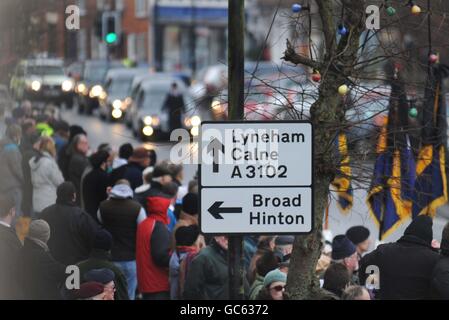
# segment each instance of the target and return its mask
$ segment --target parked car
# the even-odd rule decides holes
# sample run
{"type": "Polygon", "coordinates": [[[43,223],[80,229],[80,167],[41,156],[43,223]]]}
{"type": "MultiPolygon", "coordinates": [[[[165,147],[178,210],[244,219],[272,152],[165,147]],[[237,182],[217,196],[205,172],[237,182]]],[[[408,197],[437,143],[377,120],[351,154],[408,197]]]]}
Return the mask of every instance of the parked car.
{"type": "Polygon", "coordinates": [[[185,111],[182,115],[182,119],[183,127],[190,130],[191,134],[194,136],[198,135],[200,125],[202,120],[200,112],[195,106],[182,80],[177,79],[173,77],[169,79],[157,79],[147,80],[141,83],[140,87],[135,100],[133,100],[134,110],[132,121],[132,130],[135,136],[145,140],[150,139],[167,139],[171,131],[169,124],[169,113],[164,104],[167,96],[173,83],[177,83],[179,90],[183,97],[185,106],[185,111]]]}
{"type": "Polygon", "coordinates": [[[131,104],[131,87],[135,76],[140,75],[146,75],[149,73],[147,69],[141,68],[123,68],[119,69],[113,69],[107,72],[104,89],[106,96],[99,99],[99,114],[102,119],[107,119],[108,121],[115,120],[119,120],[124,118],[129,105],[131,104]]]}
{"type": "Polygon", "coordinates": [[[117,68],[121,68],[124,66],[118,61],[94,60],[87,60],[84,64],[82,79],[76,86],[78,109],[79,113],[84,113],[91,114],[94,109],[98,108],[99,104],[99,98],[105,98],[104,84],[106,75],[109,70],[117,68]]]}
{"type": "Polygon", "coordinates": [[[32,102],[51,102],[59,105],[65,103],[68,107],[72,106],[73,100],[74,88],[75,84],[73,80],[64,73],[63,61],[58,59],[30,59],[28,60],[23,60],[18,64],[10,81],[10,87],[13,97],[18,100],[29,100],[32,102]]]}

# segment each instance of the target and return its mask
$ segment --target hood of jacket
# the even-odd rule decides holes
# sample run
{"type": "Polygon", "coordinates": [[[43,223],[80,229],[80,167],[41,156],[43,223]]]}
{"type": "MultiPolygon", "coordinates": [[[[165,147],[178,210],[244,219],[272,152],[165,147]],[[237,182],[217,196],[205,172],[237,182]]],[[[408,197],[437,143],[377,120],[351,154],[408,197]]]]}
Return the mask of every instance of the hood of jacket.
{"type": "Polygon", "coordinates": [[[125,184],[121,184],[119,185],[115,185],[112,189],[109,195],[111,199],[132,199],[133,197],[133,193],[132,188],[125,184]]]}
{"type": "Polygon", "coordinates": [[[37,161],[36,160],[36,156],[30,159],[32,160],[29,161],[30,169],[33,171],[37,171],[42,165],[46,160],[54,160],[48,152],[43,152],[41,156],[37,156],[39,157],[37,161]]]}

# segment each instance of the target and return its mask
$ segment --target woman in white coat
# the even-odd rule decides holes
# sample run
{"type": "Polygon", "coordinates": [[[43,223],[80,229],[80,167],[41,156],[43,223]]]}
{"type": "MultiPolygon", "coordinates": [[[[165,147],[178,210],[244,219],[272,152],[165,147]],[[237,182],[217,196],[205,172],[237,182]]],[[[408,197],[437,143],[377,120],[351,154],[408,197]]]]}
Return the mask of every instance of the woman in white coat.
{"type": "Polygon", "coordinates": [[[33,208],[35,213],[39,213],[48,206],[55,204],[56,200],[56,191],[58,186],[64,182],[64,179],[55,159],[56,153],[55,144],[52,138],[48,137],[42,137],[40,145],[39,154],[31,159],[29,162],[31,170],[31,179],[33,187],[33,208]]]}

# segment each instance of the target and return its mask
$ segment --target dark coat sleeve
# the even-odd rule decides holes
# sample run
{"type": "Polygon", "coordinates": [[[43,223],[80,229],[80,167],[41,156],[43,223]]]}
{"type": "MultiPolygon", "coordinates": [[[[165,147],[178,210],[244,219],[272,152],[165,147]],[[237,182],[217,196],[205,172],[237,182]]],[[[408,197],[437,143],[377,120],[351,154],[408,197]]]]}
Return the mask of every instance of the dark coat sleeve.
{"type": "Polygon", "coordinates": [[[437,294],[439,299],[449,300],[449,269],[440,269],[433,275],[432,282],[432,286],[434,290],[437,294]]]}
{"type": "Polygon", "coordinates": [[[88,214],[84,212],[82,212],[79,217],[78,220],[78,232],[83,240],[84,243],[87,249],[91,250],[93,246],[93,243],[95,239],[95,236],[100,227],[96,221],[88,214]]]}
{"type": "Polygon", "coordinates": [[[362,286],[363,285],[365,284],[366,280],[370,274],[366,274],[366,269],[371,265],[378,265],[377,253],[377,249],[372,252],[368,254],[365,255],[360,261],[360,262],[358,273],[359,277],[359,282],[362,286]]]}
{"type": "Polygon", "coordinates": [[[183,298],[187,300],[204,300],[204,289],[206,281],[207,263],[206,259],[202,256],[198,256],[192,261],[188,272],[186,278],[184,287],[183,298]]]}
{"type": "Polygon", "coordinates": [[[167,227],[161,222],[157,221],[155,224],[154,229],[151,236],[151,255],[154,262],[157,266],[162,267],[168,267],[170,258],[170,236],[167,227]]]}

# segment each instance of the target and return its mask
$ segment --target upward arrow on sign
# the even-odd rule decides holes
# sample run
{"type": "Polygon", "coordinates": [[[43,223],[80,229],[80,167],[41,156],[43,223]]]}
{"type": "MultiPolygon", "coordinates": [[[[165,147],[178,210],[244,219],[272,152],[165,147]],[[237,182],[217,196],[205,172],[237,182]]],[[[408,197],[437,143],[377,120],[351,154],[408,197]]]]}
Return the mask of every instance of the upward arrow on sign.
{"type": "Polygon", "coordinates": [[[217,139],[215,138],[208,144],[207,149],[207,153],[212,153],[213,161],[213,170],[214,174],[219,172],[219,151],[221,151],[224,155],[225,149],[224,145],[217,139]]]}

